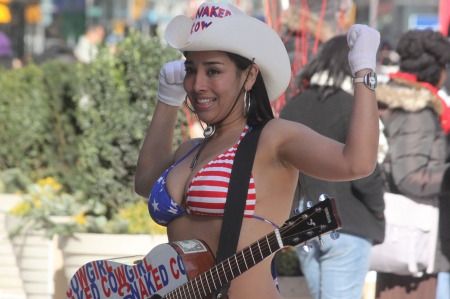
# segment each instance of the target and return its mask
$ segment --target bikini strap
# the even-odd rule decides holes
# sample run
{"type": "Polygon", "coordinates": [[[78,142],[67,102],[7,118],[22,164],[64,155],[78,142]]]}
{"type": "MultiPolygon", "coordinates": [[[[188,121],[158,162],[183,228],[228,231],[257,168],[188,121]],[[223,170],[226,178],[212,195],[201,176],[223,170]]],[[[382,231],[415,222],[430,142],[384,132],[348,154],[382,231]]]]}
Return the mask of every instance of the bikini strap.
{"type": "Polygon", "coordinates": [[[191,150],[180,159],[174,163],[172,167],[176,166],[178,164],[182,161],[188,156],[196,149],[200,146],[201,143],[200,143],[196,145],[191,149],[191,150]]]}

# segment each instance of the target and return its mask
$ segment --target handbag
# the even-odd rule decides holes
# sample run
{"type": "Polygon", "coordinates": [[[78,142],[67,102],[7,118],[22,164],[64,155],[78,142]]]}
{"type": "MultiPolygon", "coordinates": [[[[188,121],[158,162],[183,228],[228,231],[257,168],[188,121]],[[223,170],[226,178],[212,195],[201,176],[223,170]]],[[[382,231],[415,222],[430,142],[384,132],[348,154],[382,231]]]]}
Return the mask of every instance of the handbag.
{"type": "Polygon", "coordinates": [[[438,221],[439,215],[437,198],[421,200],[413,200],[403,195],[386,192],[384,195],[386,225],[384,242],[373,246],[371,251],[370,266],[370,270],[401,275],[411,275],[416,277],[420,277],[425,273],[430,274],[434,272],[435,257],[438,232],[438,221]]]}

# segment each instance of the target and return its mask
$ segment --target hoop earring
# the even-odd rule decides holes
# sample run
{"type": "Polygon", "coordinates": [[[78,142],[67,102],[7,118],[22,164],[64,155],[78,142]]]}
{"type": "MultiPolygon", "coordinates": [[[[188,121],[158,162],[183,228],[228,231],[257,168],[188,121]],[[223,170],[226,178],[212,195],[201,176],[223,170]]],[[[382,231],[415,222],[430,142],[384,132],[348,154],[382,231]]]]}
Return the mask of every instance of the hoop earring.
{"type": "Polygon", "coordinates": [[[248,114],[250,107],[250,94],[248,90],[246,90],[244,94],[244,111],[246,115],[248,114]]]}
{"type": "Polygon", "coordinates": [[[188,98],[187,93],[185,97],[184,103],[187,109],[194,114],[196,114],[196,111],[188,105],[187,100],[188,98]]]}

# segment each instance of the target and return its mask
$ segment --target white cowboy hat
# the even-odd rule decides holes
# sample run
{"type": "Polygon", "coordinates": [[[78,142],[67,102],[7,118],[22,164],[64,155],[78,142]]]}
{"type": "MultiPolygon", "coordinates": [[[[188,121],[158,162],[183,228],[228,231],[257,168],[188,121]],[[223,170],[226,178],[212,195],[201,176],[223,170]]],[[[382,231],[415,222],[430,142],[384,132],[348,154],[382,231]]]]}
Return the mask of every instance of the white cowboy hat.
{"type": "Polygon", "coordinates": [[[255,61],[259,68],[265,84],[270,101],[276,100],[286,89],[291,77],[291,70],[289,58],[283,42],[275,31],[265,23],[244,13],[236,7],[227,2],[213,3],[205,2],[199,7],[194,20],[182,14],[176,17],[166,26],[165,37],[170,46],[183,52],[188,51],[224,51],[234,53],[255,61]]]}

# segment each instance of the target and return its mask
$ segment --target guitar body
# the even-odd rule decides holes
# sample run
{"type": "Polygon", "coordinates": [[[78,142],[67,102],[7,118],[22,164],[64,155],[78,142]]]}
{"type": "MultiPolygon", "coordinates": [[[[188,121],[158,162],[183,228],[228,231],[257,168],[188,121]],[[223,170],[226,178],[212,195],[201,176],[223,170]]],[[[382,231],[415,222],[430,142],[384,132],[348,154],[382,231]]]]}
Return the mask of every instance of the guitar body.
{"type": "Polygon", "coordinates": [[[154,299],[162,297],[168,293],[213,267],[215,259],[210,249],[206,243],[200,240],[188,240],[179,242],[173,242],[156,246],[145,256],[135,256],[104,260],[93,261],[82,266],[71,279],[66,294],[66,299],[107,299],[116,298],[133,299],[150,298],[154,299]]]}
{"type": "Polygon", "coordinates": [[[215,258],[207,244],[200,240],[188,240],[161,244],[152,249],[146,256],[135,256],[104,260],[93,261],[82,266],[71,279],[66,294],[66,299],[109,299],[113,298],[134,299],[160,298],[173,299],[210,298],[212,293],[249,269],[286,246],[297,246],[331,231],[333,239],[339,238],[336,231],[342,227],[333,198],[327,198],[311,208],[287,220],[282,227],[261,238],[220,263],[215,264],[215,258]]]}

